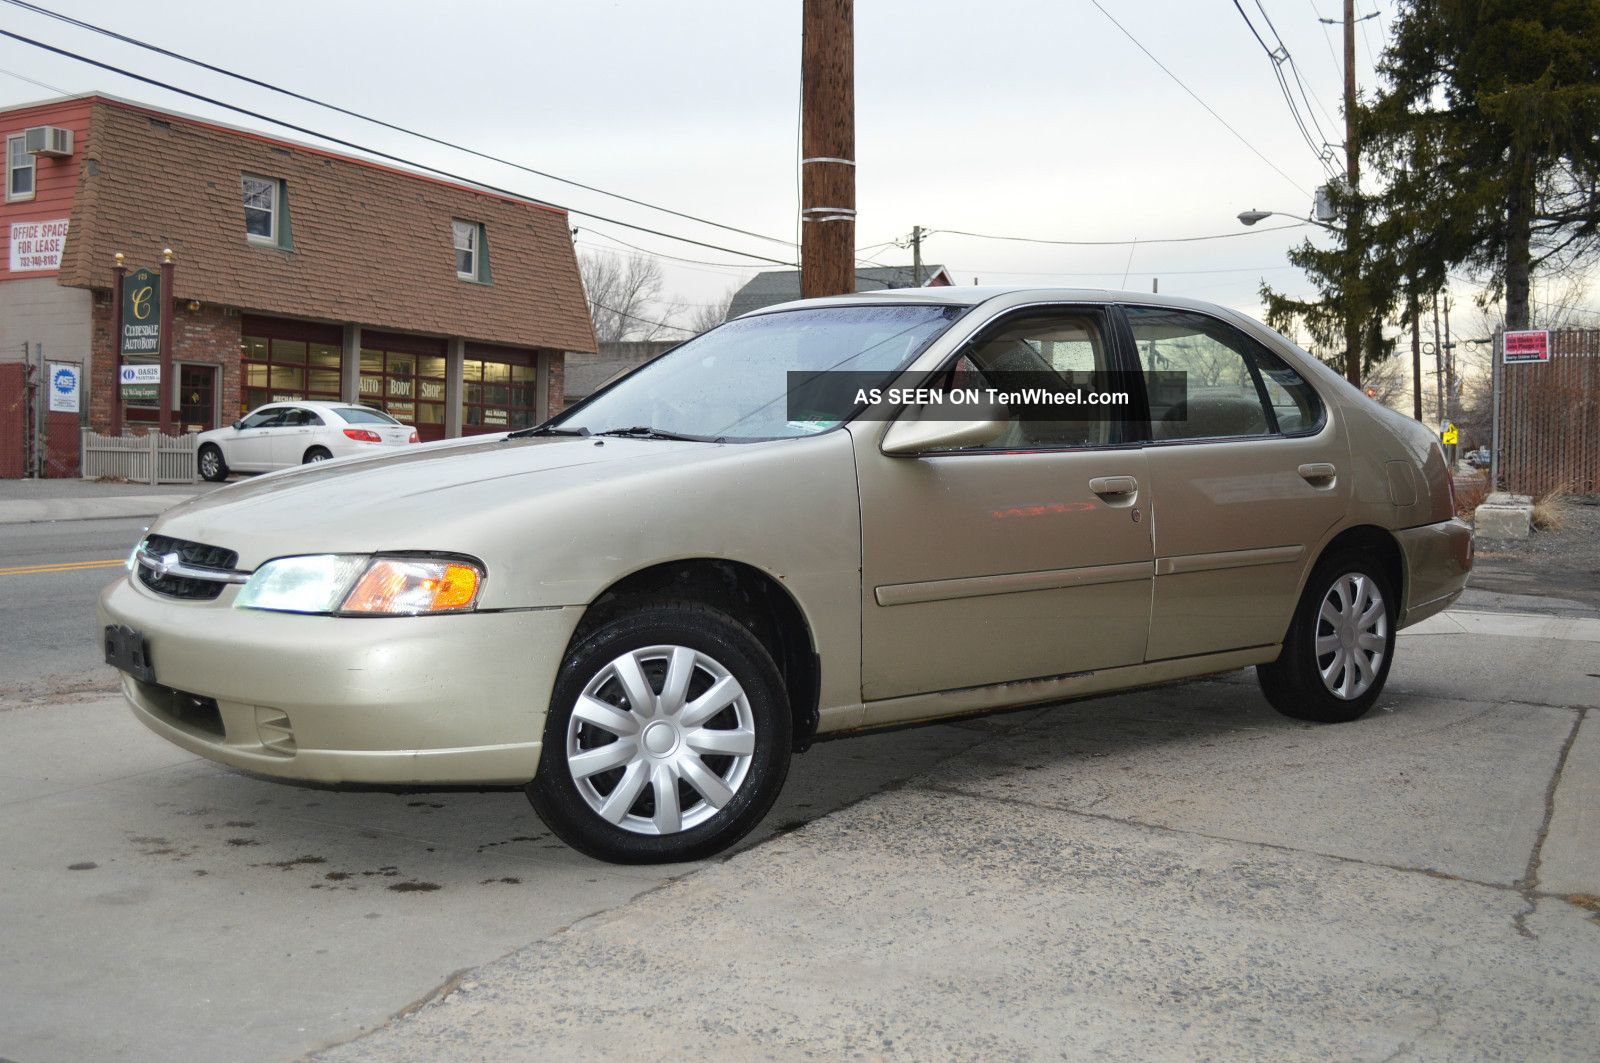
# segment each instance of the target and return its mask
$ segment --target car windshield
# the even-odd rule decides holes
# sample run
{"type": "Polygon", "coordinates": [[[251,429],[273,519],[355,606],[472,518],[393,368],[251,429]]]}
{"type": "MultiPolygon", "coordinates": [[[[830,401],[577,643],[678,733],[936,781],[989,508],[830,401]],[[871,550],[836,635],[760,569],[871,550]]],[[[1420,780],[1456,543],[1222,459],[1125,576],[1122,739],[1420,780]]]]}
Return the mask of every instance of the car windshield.
{"type": "Polygon", "coordinates": [[[346,423],[361,424],[398,425],[400,422],[379,411],[360,407],[340,407],[335,411],[346,423]]]}
{"type": "Polygon", "coordinates": [[[836,370],[881,374],[884,381],[905,366],[964,311],[962,307],[935,305],[886,305],[818,308],[781,312],[729,322],[654,359],[584,404],[553,420],[543,431],[749,441],[811,435],[836,427],[852,411],[836,407],[791,420],[788,399],[792,372],[812,374],[836,370]]]}

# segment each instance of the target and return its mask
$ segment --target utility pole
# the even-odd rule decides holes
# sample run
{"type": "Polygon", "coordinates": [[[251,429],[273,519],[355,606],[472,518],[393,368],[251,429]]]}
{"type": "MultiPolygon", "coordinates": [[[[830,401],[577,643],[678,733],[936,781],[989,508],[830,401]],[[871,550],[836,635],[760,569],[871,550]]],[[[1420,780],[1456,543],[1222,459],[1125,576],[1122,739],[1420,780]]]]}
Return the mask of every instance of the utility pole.
{"type": "Polygon", "coordinates": [[[1346,375],[1349,382],[1359,388],[1361,381],[1361,305],[1366,299],[1357,297],[1362,290],[1361,267],[1364,259],[1361,226],[1359,148],[1357,140],[1355,48],[1355,0],[1344,0],[1343,8],[1345,142],[1346,164],[1346,254],[1347,266],[1344,282],[1346,365],[1346,375]]]}
{"type": "Polygon", "coordinates": [[[921,253],[922,229],[920,225],[914,225],[910,240],[913,253],[913,278],[915,287],[921,287],[923,283],[922,252],[921,253]]]}
{"type": "Polygon", "coordinates": [[[803,0],[802,83],[802,202],[801,295],[807,298],[855,292],[855,192],[853,0],[803,0]]]}
{"type": "Polygon", "coordinates": [[[1459,391],[1460,385],[1456,372],[1453,345],[1450,336],[1450,297],[1447,289],[1444,296],[1443,339],[1443,350],[1446,355],[1447,416],[1454,422],[1459,414],[1459,391]]]}
{"type": "Polygon", "coordinates": [[[1423,382],[1421,362],[1420,315],[1419,301],[1413,291],[1408,300],[1410,309],[1412,344],[1413,408],[1413,416],[1419,423],[1424,421],[1423,406],[1423,382]]]}
{"type": "Polygon", "coordinates": [[[1445,348],[1438,343],[1438,294],[1435,290],[1434,297],[1434,386],[1438,388],[1438,422],[1442,427],[1445,422],[1445,348]]]}

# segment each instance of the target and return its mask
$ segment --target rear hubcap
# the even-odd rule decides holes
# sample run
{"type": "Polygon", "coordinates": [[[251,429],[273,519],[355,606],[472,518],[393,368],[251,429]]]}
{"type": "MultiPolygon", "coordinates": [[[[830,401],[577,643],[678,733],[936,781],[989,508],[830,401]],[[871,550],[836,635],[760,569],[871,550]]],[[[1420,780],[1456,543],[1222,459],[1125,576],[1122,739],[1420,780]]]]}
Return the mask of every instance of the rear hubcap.
{"type": "Polygon", "coordinates": [[[630,651],[609,662],[590,679],[579,696],[569,722],[566,739],[566,763],[579,793],[594,812],[610,823],[637,834],[664,835],[689,830],[712,818],[733,799],[748,777],[755,750],[754,716],[744,690],[729,670],[707,654],[684,646],[660,645],[630,651]]]}
{"type": "Polygon", "coordinates": [[[1319,610],[1315,640],[1316,665],[1326,689],[1341,700],[1353,700],[1365,694],[1375,683],[1387,652],[1388,620],[1380,589],[1370,577],[1359,573],[1350,573],[1337,578],[1325,595],[1319,610]]]}

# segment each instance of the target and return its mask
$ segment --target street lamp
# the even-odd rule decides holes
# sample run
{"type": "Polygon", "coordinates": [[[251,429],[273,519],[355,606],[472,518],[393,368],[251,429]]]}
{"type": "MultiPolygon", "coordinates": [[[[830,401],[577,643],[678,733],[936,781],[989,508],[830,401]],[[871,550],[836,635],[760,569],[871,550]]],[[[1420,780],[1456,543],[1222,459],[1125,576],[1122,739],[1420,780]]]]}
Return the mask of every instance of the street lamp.
{"type": "Polygon", "coordinates": [[[1238,220],[1245,226],[1251,226],[1269,217],[1276,216],[1288,217],[1305,223],[1319,226],[1333,232],[1340,233],[1344,231],[1338,227],[1316,219],[1286,212],[1274,211],[1266,211],[1251,209],[1237,215],[1238,220]]]}

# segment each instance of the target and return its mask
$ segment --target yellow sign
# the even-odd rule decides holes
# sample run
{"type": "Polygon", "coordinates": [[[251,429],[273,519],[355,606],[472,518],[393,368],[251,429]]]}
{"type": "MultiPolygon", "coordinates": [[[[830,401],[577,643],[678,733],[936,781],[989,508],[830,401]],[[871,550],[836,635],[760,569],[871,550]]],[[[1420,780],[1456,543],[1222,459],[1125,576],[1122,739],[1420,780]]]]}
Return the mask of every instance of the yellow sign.
{"type": "Polygon", "coordinates": [[[1457,445],[1459,433],[1457,428],[1452,424],[1441,433],[1442,443],[1445,445],[1457,445]]]}

